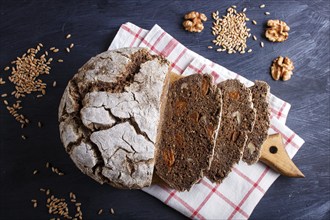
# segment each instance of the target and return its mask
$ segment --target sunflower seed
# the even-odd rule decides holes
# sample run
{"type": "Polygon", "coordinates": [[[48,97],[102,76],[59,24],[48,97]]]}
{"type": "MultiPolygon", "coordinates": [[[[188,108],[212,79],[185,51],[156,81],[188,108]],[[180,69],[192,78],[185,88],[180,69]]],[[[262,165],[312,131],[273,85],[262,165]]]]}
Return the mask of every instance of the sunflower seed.
{"type": "Polygon", "coordinates": [[[263,14],[267,15],[270,15],[270,12],[266,12],[263,14]]]}
{"type": "Polygon", "coordinates": [[[66,40],[67,39],[71,38],[71,34],[67,34],[66,36],[66,40]]]}
{"type": "Polygon", "coordinates": [[[262,4],[258,7],[263,8],[265,8],[266,5],[264,4],[262,4]]]}
{"type": "Polygon", "coordinates": [[[264,44],[261,40],[260,45],[263,49],[264,45],[264,44]]]}

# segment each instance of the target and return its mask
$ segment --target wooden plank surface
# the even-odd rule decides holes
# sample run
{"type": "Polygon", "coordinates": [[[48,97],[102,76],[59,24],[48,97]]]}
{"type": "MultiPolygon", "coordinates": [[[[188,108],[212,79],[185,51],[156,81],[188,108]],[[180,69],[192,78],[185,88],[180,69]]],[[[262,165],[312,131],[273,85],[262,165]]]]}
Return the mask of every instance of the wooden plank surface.
{"type": "MultiPolygon", "coordinates": [[[[329,169],[330,165],[329,90],[329,1],[212,1],[168,1],[160,0],[140,1],[136,0],[122,1],[108,1],[104,0],[92,1],[18,1],[0,0],[0,78],[5,76],[2,69],[18,56],[22,55],[26,50],[40,42],[49,47],[54,45],[62,49],[72,42],[76,45],[70,54],[60,53],[56,56],[64,60],[63,64],[55,64],[50,76],[42,77],[50,85],[55,79],[58,83],[56,88],[49,87],[44,98],[36,100],[35,95],[25,98],[23,111],[31,120],[33,124],[24,130],[10,117],[1,100],[0,111],[0,193],[0,219],[46,219],[50,217],[41,202],[44,197],[39,191],[39,187],[50,188],[55,194],[63,195],[71,191],[77,193],[77,199],[81,201],[85,219],[186,219],[182,215],[142,191],[131,191],[117,190],[108,186],[101,186],[77,170],[64,150],[59,138],[57,116],[57,109],[59,101],[67,82],[89,58],[107,49],[121,24],[129,21],[149,30],[154,24],[158,24],[190,49],[252,80],[265,80],[270,84],[272,93],[293,104],[286,124],[303,138],[306,142],[293,160],[305,175],[305,179],[292,179],[280,177],[269,190],[251,215],[251,219],[330,219],[330,196],[329,169]],[[249,25],[255,35],[265,43],[265,48],[261,48],[258,43],[249,39],[248,44],[253,50],[252,54],[238,55],[230,55],[207,49],[213,37],[210,33],[211,21],[210,13],[218,9],[221,15],[233,3],[241,9],[247,6],[247,15],[259,22],[257,26],[249,25]],[[291,28],[289,39],[283,43],[277,44],[268,42],[263,36],[264,27],[268,18],[285,20],[291,28]],[[292,79],[286,82],[272,81],[269,71],[272,60],[280,55],[290,57],[296,66],[292,79]],[[205,24],[206,30],[199,34],[192,34],[184,31],[181,26],[182,16],[191,9],[203,12],[210,18],[205,24]],[[67,173],[64,177],[57,176],[44,168],[47,160],[67,173]],[[106,213],[111,206],[116,211],[114,215],[97,215],[98,209],[103,208],[106,213]],[[40,200],[39,208],[33,209],[31,202],[33,198],[40,200]],[[69,32],[73,37],[68,41],[63,38],[69,32]],[[37,128],[37,121],[43,122],[43,128],[37,128]],[[33,169],[39,169],[39,175],[32,175],[33,169]],[[261,10],[258,6],[262,3],[266,4],[266,8],[261,10]],[[24,134],[29,138],[24,141],[19,137],[24,134]],[[272,15],[264,16],[264,11],[269,11],[272,15]]],[[[0,88],[0,93],[13,91],[8,83],[0,88]]]]}

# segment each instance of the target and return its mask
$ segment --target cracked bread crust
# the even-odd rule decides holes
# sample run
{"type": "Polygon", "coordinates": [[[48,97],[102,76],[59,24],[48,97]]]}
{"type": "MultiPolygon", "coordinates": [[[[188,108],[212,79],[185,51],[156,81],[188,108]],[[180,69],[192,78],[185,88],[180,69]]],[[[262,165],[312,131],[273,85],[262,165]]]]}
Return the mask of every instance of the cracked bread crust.
{"type": "Polygon", "coordinates": [[[256,114],[252,101],[252,95],[250,90],[237,80],[227,80],[218,84],[218,86],[221,89],[223,102],[221,122],[218,136],[216,141],[216,145],[214,151],[214,155],[210,170],[208,171],[206,176],[213,182],[220,183],[230,172],[234,164],[238,163],[241,158],[248,138],[248,134],[252,131],[254,125],[256,114]]]}
{"type": "Polygon", "coordinates": [[[199,181],[202,177],[204,171],[208,170],[211,164],[214,151],[214,146],[220,123],[222,102],[220,89],[213,85],[213,79],[211,75],[205,75],[196,74],[178,79],[170,84],[164,111],[161,127],[156,156],[155,172],[161,179],[171,187],[179,191],[189,190],[193,184],[199,181]]]}
{"type": "Polygon", "coordinates": [[[268,96],[270,89],[269,85],[265,82],[261,81],[256,81],[254,85],[250,89],[252,93],[253,104],[256,111],[256,119],[253,130],[248,136],[249,136],[246,147],[245,147],[242,160],[250,165],[256,163],[260,157],[261,147],[264,142],[268,136],[268,131],[270,124],[270,117],[268,100],[268,96]]]}
{"type": "Polygon", "coordinates": [[[108,183],[113,186],[120,188],[139,189],[150,185],[154,167],[154,153],[160,107],[160,98],[162,91],[163,82],[168,71],[169,64],[163,57],[151,55],[146,49],[138,48],[124,48],[102,53],[90,59],[69,82],[65,90],[59,106],[59,126],[62,143],[77,167],[84,173],[101,183],[108,183]]]}

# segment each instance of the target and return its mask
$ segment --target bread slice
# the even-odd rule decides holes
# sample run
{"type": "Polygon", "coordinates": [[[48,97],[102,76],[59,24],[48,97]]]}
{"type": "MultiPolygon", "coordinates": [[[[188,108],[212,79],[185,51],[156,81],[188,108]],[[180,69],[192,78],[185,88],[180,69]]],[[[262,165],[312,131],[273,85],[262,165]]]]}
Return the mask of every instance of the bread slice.
{"type": "Polygon", "coordinates": [[[204,75],[194,74],[177,80],[170,84],[165,107],[162,124],[159,131],[159,140],[157,144],[158,148],[156,158],[155,172],[161,179],[171,187],[179,191],[189,190],[193,184],[199,181],[203,177],[203,172],[209,169],[213,157],[215,142],[219,128],[222,105],[221,90],[215,85],[213,85],[213,79],[211,75],[204,75]]]}
{"type": "Polygon", "coordinates": [[[242,160],[249,164],[254,164],[259,160],[260,156],[261,147],[265,140],[267,139],[269,126],[270,126],[270,114],[268,109],[269,107],[268,100],[268,96],[270,88],[266,82],[260,81],[256,81],[254,86],[250,87],[252,94],[253,104],[257,114],[256,119],[253,130],[248,136],[249,136],[246,147],[245,147],[242,160]]]}
{"type": "Polygon", "coordinates": [[[245,145],[248,138],[248,134],[252,131],[254,125],[256,114],[252,101],[252,95],[250,90],[237,80],[227,80],[218,84],[218,88],[221,89],[223,101],[221,123],[214,151],[214,155],[211,167],[206,176],[213,182],[220,183],[229,173],[235,163],[238,163],[242,156],[245,145]]]}

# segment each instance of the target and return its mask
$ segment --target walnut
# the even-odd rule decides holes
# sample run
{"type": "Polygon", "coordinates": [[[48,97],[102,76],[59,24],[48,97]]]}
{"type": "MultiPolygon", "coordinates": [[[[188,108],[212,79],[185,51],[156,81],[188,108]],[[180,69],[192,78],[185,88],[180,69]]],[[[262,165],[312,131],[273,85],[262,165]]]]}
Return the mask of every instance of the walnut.
{"type": "Polygon", "coordinates": [[[207,20],[207,18],[205,14],[194,11],[192,11],[184,16],[185,21],[183,22],[183,26],[185,29],[186,30],[190,32],[201,32],[204,28],[204,26],[202,22],[207,20]]]}
{"type": "Polygon", "coordinates": [[[270,27],[266,29],[265,35],[270,41],[275,42],[281,42],[285,41],[288,37],[288,32],[290,29],[288,25],[284,22],[279,20],[268,20],[267,25],[270,27]]]}
{"type": "Polygon", "coordinates": [[[283,58],[282,55],[274,60],[272,65],[271,68],[271,74],[274,80],[279,80],[281,77],[283,81],[286,81],[290,79],[292,74],[293,74],[292,70],[294,69],[293,62],[287,57],[283,58]]]}

